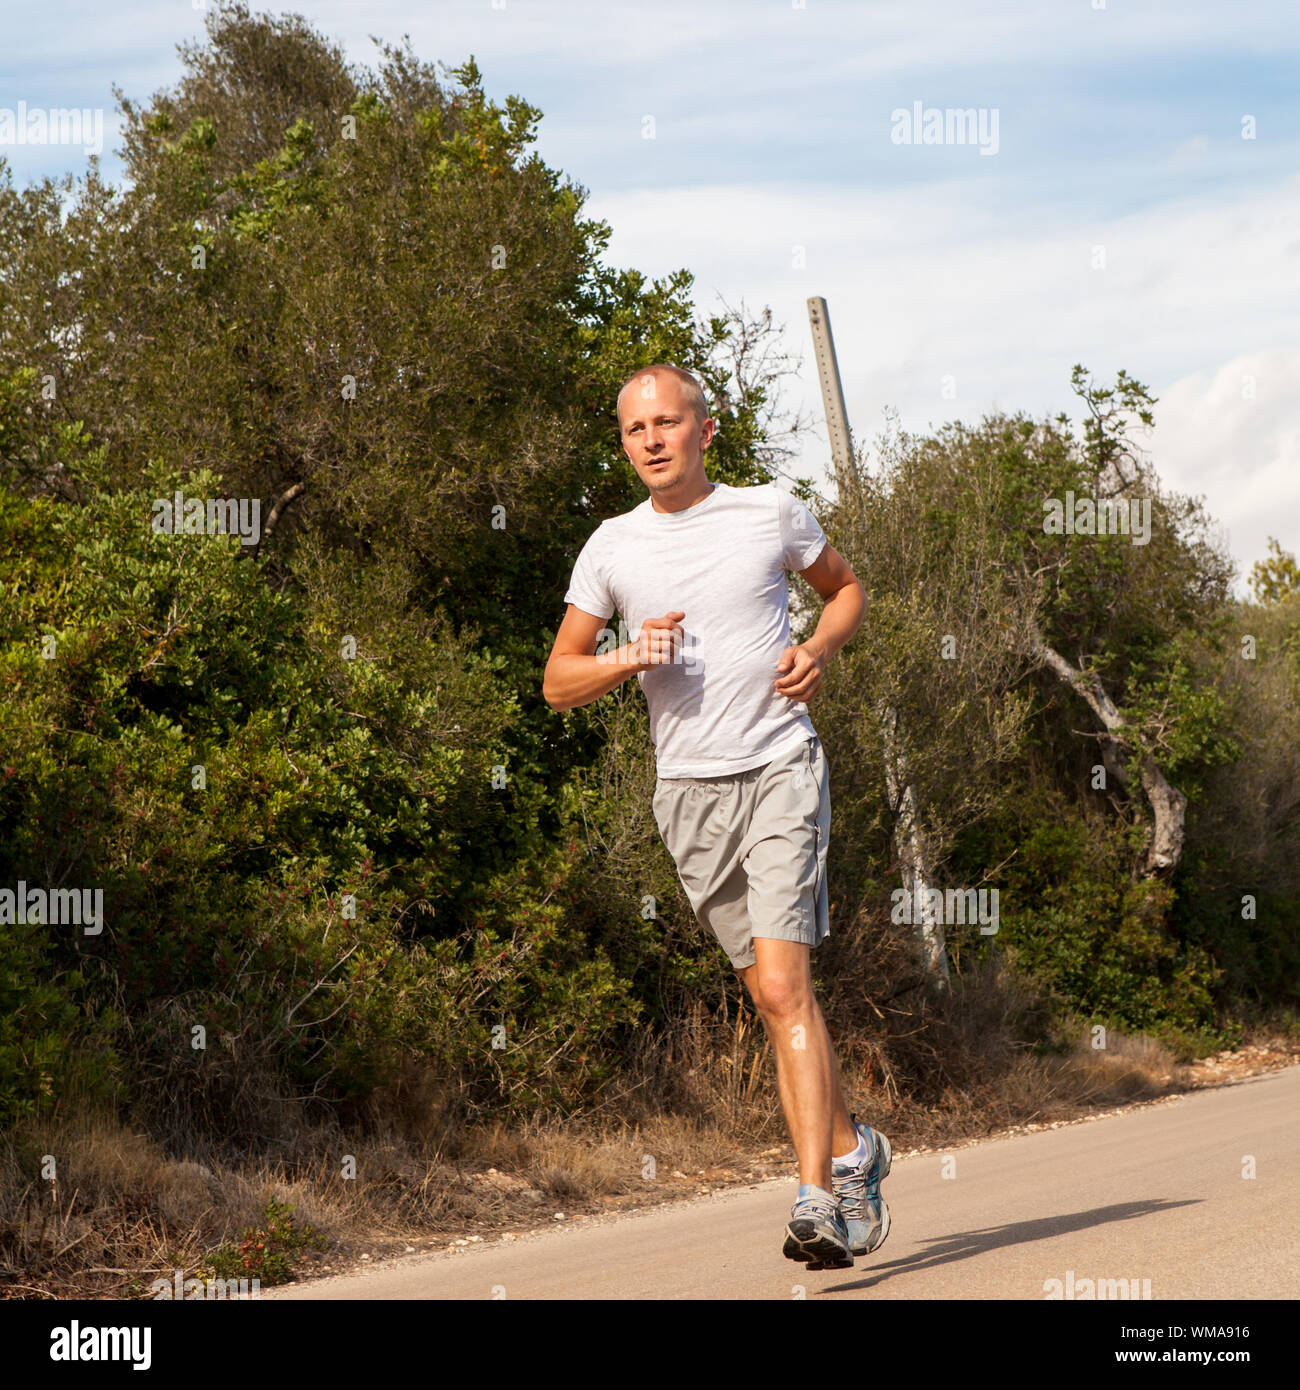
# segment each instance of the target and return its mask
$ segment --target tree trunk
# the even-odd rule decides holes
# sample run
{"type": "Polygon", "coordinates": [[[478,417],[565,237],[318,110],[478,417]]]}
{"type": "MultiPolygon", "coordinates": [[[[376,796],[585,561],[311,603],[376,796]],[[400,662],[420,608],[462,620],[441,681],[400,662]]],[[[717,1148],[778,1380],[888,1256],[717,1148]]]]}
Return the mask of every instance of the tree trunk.
{"type": "Polygon", "coordinates": [[[913,925],[922,961],[934,987],[942,992],[950,986],[950,974],[942,922],[930,922],[925,908],[934,876],[924,836],[919,821],[914,790],[908,779],[906,754],[899,734],[896,709],[885,707],[880,715],[884,747],[884,769],[887,791],[894,818],[894,850],[900,866],[903,885],[912,905],[913,925]]]}
{"type": "Polygon", "coordinates": [[[300,496],[307,490],[307,482],[299,481],[291,486],[277,498],[272,508],[255,553],[260,553],[261,544],[269,539],[285,510],[300,496]]]}
{"type": "MultiPolygon", "coordinates": [[[[1079,671],[1046,643],[1036,626],[1031,631],[1032,650],[1035,657],[1079,693],[1088,704],[1107,732],[1102,737],[1102,762],[1108,772],[1126,788],[1131,780],[1122,758],[1133,750],[1120,731],[1123,726],[1122,716],[1095,673],[1079,671]]],[[[1172,871],[1178,862],[1184,845],[1186,796],[1168,781],[1152,757],[1144,754],[1138,765],[1141,784],[1153,814],[1154,823],[1144,867],[1144,877],[1152,877],[1172,871]]]]}

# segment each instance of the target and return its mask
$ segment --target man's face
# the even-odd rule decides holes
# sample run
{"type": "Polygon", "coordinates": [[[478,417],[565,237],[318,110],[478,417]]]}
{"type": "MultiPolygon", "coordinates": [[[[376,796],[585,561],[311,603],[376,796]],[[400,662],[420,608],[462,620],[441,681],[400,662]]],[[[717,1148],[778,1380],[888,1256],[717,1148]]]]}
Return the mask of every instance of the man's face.
{"type": "Polygon", "coordinates": [[[626,386],[619,400],[622,447],[641,480],[653,493],[662,493],[683,485],[690,487],[699,483],[704,475],[702,453],[713,437],[714,424],[711,419],[700,421],[689,406],[682,382],[669,374],[654,374],[650,382],[639,376],[626,386]]]}

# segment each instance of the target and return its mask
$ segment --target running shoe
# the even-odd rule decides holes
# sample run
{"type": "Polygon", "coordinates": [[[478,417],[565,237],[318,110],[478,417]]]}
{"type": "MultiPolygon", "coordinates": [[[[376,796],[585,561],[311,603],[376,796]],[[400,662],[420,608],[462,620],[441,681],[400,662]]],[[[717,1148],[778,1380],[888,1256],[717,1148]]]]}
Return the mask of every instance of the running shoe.
{"type": "Polygon", "coordinates": [[[800,1185],[787,1229],[783,1252],[787,1258],[807,1264],[809,1270],[853,1268],[853,1256],[850,1252],[848,1231],[835,1195],[815,1185],[800,1185]]]}
{"type": "Polygon", "coordinates": [[[849,1249],[854,1256],[871,1253],[883,1244],[890,1230],[890,1215],[888,1206],[880,1193],[880,1184],[889,1173],[892,1163],[892,1149],[888,1138],[868,1125],[857,1122],[855,1113],[850,1118],[855,1128],[865,1139],[868,1151],[866,1159],[858,1166],[832,1164],[832,1184],[849,1236],[849,1249]]]}

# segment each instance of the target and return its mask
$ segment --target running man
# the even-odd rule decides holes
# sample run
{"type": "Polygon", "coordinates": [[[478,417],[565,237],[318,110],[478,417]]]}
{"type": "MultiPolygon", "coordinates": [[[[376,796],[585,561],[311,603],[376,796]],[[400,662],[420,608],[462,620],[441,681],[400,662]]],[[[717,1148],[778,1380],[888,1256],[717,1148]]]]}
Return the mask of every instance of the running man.
{"type": "Polygon", "coordinates": [[[810,953],[829,933],[826,869],[830,814],[827,762],[806,707],[821,685],[823,667],[857,631],[866,609],[863,588],[806,506],[773,484],[740,488],[709,482],[702,457],[716,432],[699,382],[678,367],[658,363],[635,374],[621,388],[617,402],[622,448],[650,495],[638,507],[603,522],[586,542],[575,564],[562,621],[544,674],[543,697],[557,711],[588,704],[635,673],[647,699],[658,776],[653,801],[655,819],[698,920],[715,934],[747,990],[773,1044],[780,1098],[798,1159],[800,1182],[782,1253],[812,1269],[853,1267],[853,1257],[879,1248],[891,1223],[879,1186],[892,1164],[889,1140],[845,1109],[837,1062],[810,980],[810,953]],[[787,570],[801,573],[825,603],[809,641],[790,646],[787,570]],[[616,609],[634,637],[627,645],[595,655],[600,634],[616,609]]]}

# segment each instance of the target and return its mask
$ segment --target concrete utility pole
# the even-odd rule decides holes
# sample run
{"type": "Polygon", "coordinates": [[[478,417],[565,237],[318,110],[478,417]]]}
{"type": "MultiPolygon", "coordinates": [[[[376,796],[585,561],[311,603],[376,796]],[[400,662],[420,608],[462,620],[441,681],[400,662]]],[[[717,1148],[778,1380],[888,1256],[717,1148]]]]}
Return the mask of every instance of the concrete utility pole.
{"type": "Polygon", "coordinates": [[[847,481],[853,478],[856,472],[851,436],[826,300],[822,297],[810,297],[807,302],[815,359],[817,366],[835,476],[840,496],[844,495],[847,481]]]}
{"type": "MultiPolygon", "coordinates": [[[[896,710],[883,704],[877,711],[880,718],[886,786],[894,817],[894,849],[911,912],[912,925],[921,960],[933,988],[941,993],[951,985],[943,926],[926,908],[934,877],[910,779],[905,745],[896,710]]],[[[839,499],[844,499],[857,475],[851,436],[826,301],[821,297],[810,297],[807,304],[839,499]]]]}

